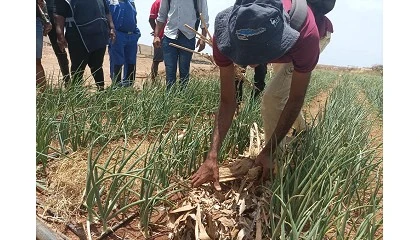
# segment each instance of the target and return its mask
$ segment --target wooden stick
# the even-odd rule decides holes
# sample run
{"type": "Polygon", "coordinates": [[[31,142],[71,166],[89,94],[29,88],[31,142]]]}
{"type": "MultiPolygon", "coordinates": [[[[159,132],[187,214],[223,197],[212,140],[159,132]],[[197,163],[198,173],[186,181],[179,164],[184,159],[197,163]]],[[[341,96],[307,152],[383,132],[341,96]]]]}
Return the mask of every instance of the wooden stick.
{"type": "Polygon", "coordinates": [[[203,13],[200,13],[200,17],[201,21],[202,22],[207,33],[209,37],[211,42],[213,42],[213,39],[207,27],[206,22],[205,22],[203,17],[202,14],[203,13]]]}
{"type": "Polygon", "coordinates": [[[203,35],[197,31],[193,28],[188,25],[189,24],[184,24],[185,28],[186,27],[201,37],[202,41],[203,40],[212,47],[212,42],[203,35]]]}
{"type": "Polygon", "coordinates": [[[213,59],[210,55],[198,52],[195,51],[185,47],[181,46],[178,45],[173,43],[169,43],[170,46],[176,47],[183,50],[193,53],[197,54],[207,59],[213,64],[215,64],[213,59]]]}

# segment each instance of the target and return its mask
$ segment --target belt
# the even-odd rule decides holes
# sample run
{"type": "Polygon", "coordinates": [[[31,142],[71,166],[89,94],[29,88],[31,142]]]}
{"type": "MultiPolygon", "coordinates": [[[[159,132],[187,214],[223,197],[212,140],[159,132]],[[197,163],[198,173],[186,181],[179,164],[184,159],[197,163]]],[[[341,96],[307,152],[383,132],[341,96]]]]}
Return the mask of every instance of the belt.
{"type": "Polygon", "coordinates": [[[128,32],[117,30],[117,31],[127,34],[134,34],[134,32],[128,32]]]}

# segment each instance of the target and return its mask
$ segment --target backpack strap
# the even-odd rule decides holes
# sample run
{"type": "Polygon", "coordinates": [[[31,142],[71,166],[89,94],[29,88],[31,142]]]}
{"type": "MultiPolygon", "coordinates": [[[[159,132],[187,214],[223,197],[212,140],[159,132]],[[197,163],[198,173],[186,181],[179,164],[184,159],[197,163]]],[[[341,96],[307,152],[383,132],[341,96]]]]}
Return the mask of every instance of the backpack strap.
{"type": "Polygon", "coordinates": [[[292,0],[292,6],[289,14],[290,18],[290,26],[294,29],[298,31],[300,31],[301,28],[306,19],[307,15],[307,8],[308,8],[306,0],[292,0]]]}

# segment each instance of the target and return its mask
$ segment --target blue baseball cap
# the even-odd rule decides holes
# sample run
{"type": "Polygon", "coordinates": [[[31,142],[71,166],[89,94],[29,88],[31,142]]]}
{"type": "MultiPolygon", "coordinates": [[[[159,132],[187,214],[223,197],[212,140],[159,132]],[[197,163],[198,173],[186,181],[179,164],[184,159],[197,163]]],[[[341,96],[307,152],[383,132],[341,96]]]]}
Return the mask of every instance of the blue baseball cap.
{"type": "Polygon", "coordinates": [[[274,59],[282,57],[295,43],[301,34],[290,26],[290,18],[287,12],[283,11],[283,5],[281,0],[237,0],[234,5],[218,13],[215,19],[215,31],[214,35],[218,49],[235,63],[241,65],[248,65],[266,63],[274,59]]]}

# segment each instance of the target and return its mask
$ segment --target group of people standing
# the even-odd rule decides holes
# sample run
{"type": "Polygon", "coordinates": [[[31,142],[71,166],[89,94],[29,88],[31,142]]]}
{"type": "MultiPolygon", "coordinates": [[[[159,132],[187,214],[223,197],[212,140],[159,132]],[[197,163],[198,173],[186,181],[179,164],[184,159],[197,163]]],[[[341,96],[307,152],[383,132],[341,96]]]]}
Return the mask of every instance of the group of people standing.
{"type": "MultiPolygon", "coordinates": [[[[88,64],[94,80],[99,91],[104,90],[104,72],[102,68],[105,53],[107,46],[110,60],[110,75],[114,87],[130,86],[134,85],[136,70],[136,60],[138,48],[137,42],[141,35],[140,31],[137,25],[137,11],[133,0],[95,0],[91,1],[71,0],[37,0],[37,84],[45,87],[45,74],[41,65],[42,49],[42,36],[48,34],[50,41],[59,64],[65,86],[82,83],[85,69],[88,64]],[[69,62],[65,48],[68,48],[71,65],[69,68],[69,62]]],[[[156,78],[159,63],[165,61],[166,81],[168,89],[176,83],[176,73],[179,65],[180,85],[185,86],[189,79],[190,64],[192,57],[192,53],[170,46],[169,42],[194,50],[196,42],[195,33],[185,27],[184,23],[197,27],[200,20],[199,13],[203,14],[206,23],[201,23],[202,34],[207,34],[204,25],[209,25],[208,9],[206,0],[196,1],[165,0],[161,5],[161,0],[157,0],[152,4],[149,21],[154,35],[153,44],[155,48],[150,77],[154,83],[156,78]]],[[[202,39],[197,42],[198,51],[202,51],[205,47],[205,43],[202,39]]]]}
{"type": "Polygon", "coordinates": [[[108,45],[110,60],[110,73],[114,86],[129,86],[133,84],[135,76],[137,48],[137,42],[141,34],[137,26],[136,10],[133,0],[122,1],[114,0],[94,0],[90,1],[72,0],[37,0],[37,85],[45,88],[45,74],[42,68],[41,59],[42,55],[42,36],[38,32],[48,33],[49,38],[60,67],[64,83],[66,87],[82,83],[85,69],[88,64],[99,92],[104,90],[105,84],[104,79],[103,62],[106,49],[108,45]],[[71,66],[69,69],[69,62],[65,48],[68,48],[71,66]],[[48,19],[43,21],[43,25],[38,23],[43,19],[48,19]],[[53,26],[48,30],[47,23],[53,26]],[[38,62],[41,67],[38,69],[38,62]],[[124,78],[121,77],[124,72],[124,78]]]}

